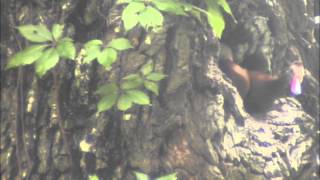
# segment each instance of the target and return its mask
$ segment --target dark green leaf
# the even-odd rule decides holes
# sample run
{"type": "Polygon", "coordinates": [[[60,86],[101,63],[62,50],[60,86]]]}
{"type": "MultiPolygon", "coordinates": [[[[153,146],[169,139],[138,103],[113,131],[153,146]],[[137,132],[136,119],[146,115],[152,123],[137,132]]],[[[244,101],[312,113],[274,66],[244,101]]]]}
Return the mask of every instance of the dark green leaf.
{"type": "Polygon", "coordinates": [[[115,49],[120,51],[125,50],[133,47],[131,46],[133,45],[131,45],[129,40],[125,38],[116,38],[118,39],[113,39],[108,45],[108,47],[111,47],[115,49]]]}
{"type": "Polygon", "coordinates": [[[180,2],[172,0],[153,0],[151,1],[159,10],[171,13],[178,15],[187,15],[184,10],[183,6],[180,2]]]}
{"type": "Polygon", "coordinates": [[[57,49],[59,56],[63,58],[70,59],[74,60],[75,58],[76,53],[76,49],[74,44],[72,40],[73,39],[68,38],[64,38],[60,40],[57,45],[57,49]]]}
{"type": "Polygon", "coordinates": [[[133,28],[138,22],[138,17],[137,13],[145,9],[145,7],[144,3],[140,2],[131,2],[122,12],[122,19],[124,23],[125,30],[127,31],[133,28]]]}
{"type": "Polygon", "coordinates": [[[35,65],[35,69],[38,76],[41,77],[49,70],[55,66],[58,62],[59,60],[59,56],[57,50],[53,48],[51,48],[46,50],[45,50],[40,58],[36,61],[35,65]]]}
{"type": "Polygon", "coordinates": [[[176,173],[171,173],[173,174],[166,175],[155,179],[158,180],[177,180],[177,178],[176,173]]]}
{"type": "Polygon", "coordinates": [[[105,96],[99,101],[98,106],[98,112],[100,112],[108,110],[116,103],[117,97],[117,93],[110,93],[109,95],[105,96]]]}
{"type": "Polygon", "coordinates": [[[99,63],[105,67],[106,69],[110,69],[112,64],[116,61],[117,57],[117,51],[111,48],[107,48],[105,49],[99,54],[97,59],[99,63]]]}
{"type": "Polygon", "coordinates": [[[137,180],[149,180],[149,178],[147,174],[142,173],[138,172],[134,172],[135,175],[137,180]]]}
{"type": "Polygon", "coordinates": [[[43,52],[42,51],[49,45],[33,45],[17,53],[12,57],[9,59],[9,63],[7,64],[6,69],[7,69],[19,66],[31,64],[37,60],[41,56],[43,52]]]}
{"type": "Polygon", "coordinates": [[[27,25],[19,26],[18,29],[21,34],[27,39],[32,42],[41,42],[52,41],[52,35],[48,29],[47,28],[47,27],[41,24],[42,25],[27,25]]]}
{"type": "Polygon", "coordinates": [[[127,94],[125,93],[121,95],[117,103],[117,105],[118,109],[122,111],[126,111],[128,109],[132,106],[132,102],[131,97],[127,94]]]}
{"type": "Polygon", "coordinates": [[[144,28],[149,29],[150,27],[155,28],[156,28],[163,25],[163,15],[156,9],[150,6],[147,6],[146,9],[139,14],[138,19],[140,23],[144,28]]]}
{"type": "Polygon", "coordinates": [[[142,105],[146,105],[150,104],[150,100],[148,96],[149,95],[146,95],[143,91],[137,90],[130,90],[125,92],[130,96],[131,101],[137,104],[142,105]]]}
{"type": "Polygon", "coordinates": [[[153,68],[153,63],[150,62],[144,65],[143,66],[141,69],[141,71],[143,75],[147,75],[151,73],[153,68]]]}
{"type": "Polygon", "coordinates": [[[52,35],[54,39],[55,41],[56,39],[56,41],[60,39],[63,33],[64,26],[59,24],[54,24],[52,27],[52,35]]]}
{"type": "Polygon", "coordinates": [[[154,94],[159,95],[159,91],[158,84],[154,82],[149,81],[145,81],[144,84],[145,88],[149,90],[154,93],[154,94]]]}
{"type": "Polygon", "coordinates": [[[117,87],[116,83],[110,83],[99,87],[97,91],[94,93],[101,95],[107,95],[113,93],[117,93],[118,91],[118,85],[117,87]]]}
{"type": "Polygon", "coordinates": [[[145,78],[152,81],[159,81],[165,78],[167,76],[161,73],[154,72],[152,73],[151,73],[145,78]]]}

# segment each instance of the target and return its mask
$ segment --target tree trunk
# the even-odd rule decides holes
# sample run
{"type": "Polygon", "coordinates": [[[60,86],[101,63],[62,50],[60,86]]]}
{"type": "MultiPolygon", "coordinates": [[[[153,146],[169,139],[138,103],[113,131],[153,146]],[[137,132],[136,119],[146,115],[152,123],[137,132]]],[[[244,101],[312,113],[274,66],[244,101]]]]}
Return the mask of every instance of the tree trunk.
{"type": "Polygon", "coordinates": [[[245,179],[319,179],[319,99],[319,39],[315,39],[319,29],[315,29],[310,18],[314,17],[319,2],[294,0],[278,1],[262,1],[256,0],[228,1],[238,23],[226,16],[226,29],[220,42],[213,37],[210,30],[202,23],[191,17],[165,16],[165,24],[162,31],[158,33],[146,32],[139,27],[126,34],[115,30],[121,23],[121,18],[114,18],[122,13],[114,1],[102,0],[69,0],[69,5],[54,1],[12,1],[12,3],[1,1],[1,172],[1,179],[87,179],[89,175],[97,174],[100,179],[135,179],[134,172],[143,172],[153,178],[176,172],[178,179],[245,179]],[[66,23],[68,35],[73,36],[79,50],[82,43],[94,38],[102,39],[107,42],[116,37],[127,37],[134,45],[135,49],[121,54],[112,71],[108,72],[95,62],[85,65],[79,61],[64,60],[41,80],[35,76],[33,66],[20,67],[19,69],[4,70],[10,56],[28,45],[14,28],[15,26],[42,22],[50,26],[58,21],[66,23]],[[267,114],[251,115],[245,111],[241,97],[229,79],[218,67],[221,42],[230,46],[238,63],[250,68],[278,75],[284,68],[285,64],[291,62],[288,48],[293,46],[298,49],[307,73],[303,83],[303,94],[297,98],[289,97],[278,99],[267,114]],[[118,75],[122,76],[135,71],[150,59],[156,64],[156,70],[162,70],[167,76],[160,84],[160,96],[152,96],[152,106],[135,106],[125,113],[112,109],[98,115],[96,105],[99,99],[94,93],[97,87],[118,75]],[[95,146],[91,152],[82,152],[79,145],[89,134],[93,136],[95,146]]]}

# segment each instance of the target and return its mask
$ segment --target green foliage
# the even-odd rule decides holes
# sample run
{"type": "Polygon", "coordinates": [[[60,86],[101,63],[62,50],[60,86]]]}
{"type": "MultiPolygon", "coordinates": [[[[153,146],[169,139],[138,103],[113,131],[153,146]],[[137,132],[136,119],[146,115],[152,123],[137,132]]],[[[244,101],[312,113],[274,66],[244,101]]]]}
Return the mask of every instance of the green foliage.
{"type": "Polygon", "coordinates": [[[49,30],[48,31],[47,27],[41,24],[39,25],[25,25],[18,27],[18,29],[21,35],[25,37],[28,40],[32,42],[43,42],[52,41],[53,39],[53,37],[49,30]]]}
{"type": "MultiPolygon", "coordinates": [[[[74,45],[73,40],[71,38],[65,37],[67,38],[63,38],[57,42],[57,46],[56,48],[58,52],[59,56],[60,57],[62,58],[74,60],[76,55],[76,49],[74,45]]],[[[59,37],[58,35],[57,37],[59,37]]]]}
{"type": "Polygon", "coordinates": [[[113,39],[107,46],[106,48],[102,49],[103,43],[101,40],[95,39],[88,41],[84,46],[84,47],[86,53],[84,58],[84,62],[89,64],[92,60],[97,59],[98,62],[105,67],[106,71],[111,69],[111,65],[117,60],[118,52],[116,51],[121,51],[126,50],[132,48],[132,46],[130,43],[130,41],[124,38],[116,38],[118,39],[113,39]]]}
{"type": "Polygon", "coordinates": [[[225,12],[229,14],[233,17],[233,15],[231,9],[226,1],[227,0],[214,0],[216,1],[210,0],[205,0],[205,1],[207,5],[207,16],[208,22],[212,29],[214,34],[219,38],[221,38],[223,32],[225,27],[225,22],[223,16],[223,14],[220,8],[222,7],[225,12]]]}
{"type": "Polygon", "coordinates": [[[151,3],[160,10],[164,12],[172,13],[173,14],[178,15],[182,15],[186,16],[188,14],[185,11],[185,4],[182,3],[178,1],[172,0],[151,0],[151,3]]]}
{"type": "Polygon", "coordinates": [[[59,24],[54,24],[52,27],[52,35],[54,40],[57,41],[60,39],[63,34],[64,26],[59,24]]]}
{"type": "Polygon", "coordinates": [[[43,52],[41,56],[36,62],[35,66],[36,72],[39,76],[40,77],[42,77],[48,70],[52,68],[58,63],[59,59],[59,55],[56,49],[52,48],[49,48],[43,52]]]}
{"type": "Polygon", "coordinates": [[[60,58],[75,59],[76,50],[72,39],[68,38],[61,38],[63,34],[63,25],[53,24],[51,33],[46,26],[41,24],[39,25],[25,25],[18,27],[18,31],[19,31],[21,35],[31,42],[38,43],[30,46],[14,55],[9,59],[9,63],[7,64],[6,69],[27,65],[35,63],[35,69],[37,76],[41,77],[49,70],[56,66],[60,58]]]}
{"type": "Polygon", "coordinates": [[[159,10],[149,5],[146,6],[144,2],[135,1],[131,1],[128,5],[123,11],[121,16],[124,23],[124,27],[126,31],[128,31],[134,27],[139,23],[140,25],[146,29],[152,28],[154,30],[158,29],[157,28],[162,26],[163,22],[164,21],[163,16],[159,11],[159,10]]]}
{"type": "Polygon", "coordinates": [[[43,52],[43,50],[49,45],[33,45],[19,52],[14,55],[9,59],[9,63],[7,64],[6,69],[12,68],[25,65],[31,64],[33,63],[40,58],[43,52]]]}
{"type": "Polygon", "coordinates": [[[134,172],[135,175],[137,180],[149,180],[149,178],[147,174],[142,173],[138,172],[134,172]]]}
{"type": "Polygon", "coordinates": [[[119,4],[129,3],[127,7],[125,7],[122,13],[122,22],[123,20],[125,30],[128,31],[135,27],[138,23],[139,24],[146,29],[152,28],[154,30],[162,26],[164,19],[161,11],[177,15],[188,16],[187,11],[188,12],[199,20],[201,20],[200,13],[206,14],[209,25],[212,29],[214,34],[220,39],[225,28],[225,24],[221,8],[227,13],[231,15],[234,19],[231,9],[226,0],[205,0],[207,6],[207,10],[204,10],[195,6],[191,4],[174,0],[151,0],[147,2],[144,2],[140,0],[120,0],[119,4]]]}
{"type": "Polygon", "coordinates": [[[159,72],[152,72],[153,68],[153,63],[147,63],[140,69],[140,73],[136,73],[130,74],[122,78],[119,87],[114,83],[107,84],[99,87],[95,94],[100,94],[101,98],[98,104],[98,112],[106,111],[116,104],[118,109],[122,111],[125,111],[132,107],[133,104],[144,105],[150,105],[150,98],[145,92],[141,90],[143,85],[146,89],[152,92],[157,95],[159,94],[158,82],[167,76],[159,72]]]}
{"type": "Polygon", "coordinates": [[[99,177],[96,175],[89,175],[88,179],[91,180],[99,180],[99,177]]]}
{"type": "MultiPolygon", "coordinates": [[[[156,178],[155,180],[177,180],[177,178],[176,173],[172,173],[172,174],[167,175],[156,178]]],[[[146,174],[139,172],[134,172],[135,175],[137,180],[150,180],[149,176],[146,174]]]]}

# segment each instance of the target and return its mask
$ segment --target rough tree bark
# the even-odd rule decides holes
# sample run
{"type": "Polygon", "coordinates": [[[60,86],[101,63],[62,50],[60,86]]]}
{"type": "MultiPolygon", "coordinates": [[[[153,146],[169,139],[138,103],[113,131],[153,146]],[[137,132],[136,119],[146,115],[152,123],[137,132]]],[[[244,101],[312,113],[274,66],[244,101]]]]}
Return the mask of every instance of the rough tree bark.
{"type": "Polygon", "coordinates": [[[303,83],[303,95],[295,99],[291,97],[279,99],[270,112],[257,116],[251,116],[245,112],[240,96],[231,82],[217,66],[219,55],[219,41],[210,35],[210,30],[193,18],[166,16],[165,25],[162,32],[148,34],[139,27],[127,34],[114,31],[121,23],[119,16],[121,9],[113,1],[103,0],[31,1],[1,1],[1,159],[1,179],[86,179],[89,174],[96,174],[102,179],[134,179],[133,171],[139,171],[154,177],[176,172],[179,179],[269,179],[273,178],[288,179],[315,179],[319,178],[319,109],[319,39],[315,39],[315,30],[310,20],[314,15],[314,8],[319,7],[318,1],[308,0],[263,1],[257,0],[228,1],[238,22],[237,24],[226,16],[227,25],[222,41],[231,47],[238,63],[267,72],[276,74],[282,71],[286,63],[290,62],[288,47],[293,46],[299,49],[307,74],[303,83]],[[74,37],[75,42],[82,43],[92,38],[98,38],[108,41],[114,37],[127,36],[134,45],[135,49],[121,55],[113,71],[107,73],[97,63],[83,64],[78,61],[64,61],[42,79],[36,77],[32,66],[4,71],[9,55],[28,45],[13,27],[20,25],[40,22],[50,25],[56,22],[65,22],[68,34],[74,37]],[[118,74],[124,75],[134,71],[152,58],[159,69],[169,76],[160,83],[160,95],[156,97],[152,96],[152,106],[135,106],[126,113],[132,116],[128,122],[122,119],[124,114],[114,109],[104,113],[96,114],[96,106],[98,99],[94,93],[97,86],[113,78],[118,74]],[[89,153],[81,152],[79,144],[94,128],[98,131],[95,135],[95,151],[89,153]],[[252,67],[252,60],[258,60],[256,66],[252,67]],[[151,45],[146,42],[150,37],[151,45]]]}

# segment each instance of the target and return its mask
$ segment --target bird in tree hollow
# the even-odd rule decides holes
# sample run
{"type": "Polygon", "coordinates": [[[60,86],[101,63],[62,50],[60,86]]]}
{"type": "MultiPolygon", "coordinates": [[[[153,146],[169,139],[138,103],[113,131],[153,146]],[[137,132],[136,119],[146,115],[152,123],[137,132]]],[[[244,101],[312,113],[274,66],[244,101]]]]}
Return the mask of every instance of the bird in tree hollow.
{"type": "Polygon", "coordinates": [[[289,52],[293,54],[295,59],[290,64],[281,74],[274,76],[263,72],[257,71],[253,71],[243,68],[239,64],[235,63],[233,57],[232,52],[229,47],[223,45],[219,61],[219,66],[222,71],[231,79],[234,85],[237,89],[243,100],[247,112],[252,113],[259,113],[266,112],[272,105],[275,99],[291,95],[300,95],[302,92],[301,88],[301,84],[303,80],[304,74],[304,67],[301,61],[301,59],[296,48],[290,48],[289,52]]]}

